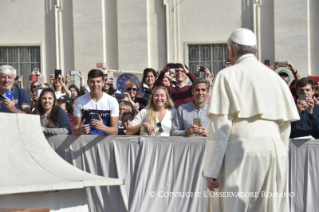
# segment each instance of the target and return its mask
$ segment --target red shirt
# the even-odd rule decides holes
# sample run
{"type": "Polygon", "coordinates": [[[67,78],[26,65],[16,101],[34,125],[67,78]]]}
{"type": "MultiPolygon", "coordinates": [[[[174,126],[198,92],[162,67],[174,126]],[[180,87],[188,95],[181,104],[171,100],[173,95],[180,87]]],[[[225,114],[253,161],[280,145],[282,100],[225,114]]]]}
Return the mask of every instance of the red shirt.
{"type": "MultiPolygon", "coordinates": [[[[194,96],[192,94],[191,89],[192,91],[192,86],[190,85],[185,85],[185,86],[181,88],[182,87],[175,86],[177,87],[165,86],[167,89],[174,103],[176,109],[177,108],[180,106],[180,105],[192,102],[194,100],[194,96]]],[[[164,77],[164,73],[162,71],[161,73],[156,81],[156,86],[158,86],[162,85],[162,81],[164,77]]],[[[192,82],[193,82],[197,79],[196,78],[190,71],[187,75],[192,82]]]]}

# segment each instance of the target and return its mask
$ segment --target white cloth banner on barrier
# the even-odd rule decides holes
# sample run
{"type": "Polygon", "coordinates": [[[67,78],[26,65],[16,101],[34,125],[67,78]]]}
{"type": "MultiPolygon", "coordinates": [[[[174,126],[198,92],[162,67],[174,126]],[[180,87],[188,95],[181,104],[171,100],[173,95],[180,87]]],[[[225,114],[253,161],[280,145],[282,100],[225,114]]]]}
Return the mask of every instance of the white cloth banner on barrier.
{"type": "MultiPolygon", "coordinates": [[[[88,188],[87,192],[90,211],[121,212],[166,211],[206,211],[209,194],[206,185],[206,181],[202,174],[206,138],[165,137],[111,136],[53,136],[47,138],[53,149],[64,159],[78,168],[97,175],[115,178],[124,178],[125,183],[121,186],[88,188]]],[[[292,212],[315,211],[319,208],[319,202],[314,200],[319,199],[318,185],[317,181],[319,166],[317,162],[319,153],[319,141],[290,141],[290,191],[295,193],[295,197],[291,198],[290,207],[292,212]]]]}

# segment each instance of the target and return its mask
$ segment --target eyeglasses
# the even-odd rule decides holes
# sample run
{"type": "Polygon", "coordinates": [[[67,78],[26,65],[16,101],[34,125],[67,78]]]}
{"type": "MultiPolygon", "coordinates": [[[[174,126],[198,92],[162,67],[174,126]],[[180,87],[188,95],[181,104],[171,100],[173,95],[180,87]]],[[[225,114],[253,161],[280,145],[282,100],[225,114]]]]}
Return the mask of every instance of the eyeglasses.
{"type": "Polygon", "coordinates": [[[128,88],[127,90],[128,92],[132,90],[134,91],[138,91],[137,90],[136,88],[128,88]]]}
{"type": "Polygon", "coordinates": [[[158,121],[157,125],[160,129],[159,130],[160,133],[163,133],[163,129],[160,121],[159,123],[158,121]]]}

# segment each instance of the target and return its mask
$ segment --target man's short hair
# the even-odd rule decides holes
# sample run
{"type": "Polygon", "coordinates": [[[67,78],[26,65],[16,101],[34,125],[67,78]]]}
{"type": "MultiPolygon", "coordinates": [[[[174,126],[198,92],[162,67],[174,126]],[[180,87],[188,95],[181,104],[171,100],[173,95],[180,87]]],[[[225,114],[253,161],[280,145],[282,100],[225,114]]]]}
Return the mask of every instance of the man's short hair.
{"type": "Polygon", "coordinates": [[[247,46],[238,44],[234,42],[230,39],[228,39],[228,46],[230,46],[232,48],[236,55],[240,56],[246,54],[252,54],[256,55],[257,51],[257,46],[247,46]]]}
{"type": "Polygon", "coordinates": [[[102,71],[98,69],[93,69],[89,71],[88,75],[88,79],[91,78],[97,78],[102,77],[102,79],[104,79],[104,75],[102,71]]]}
{"type": "Polygon", "coordinates": [[[304,87],[308,85],[308,84],[311,85],[312,90],[313,89],[315,88],[314,83],[310,78],[306,77],[302,78],[296,83],[296,89],[298,93],[298,89],[301,87],[304,87]]]}
{"type": "Polygon", "coordinates": [[[199,78],[195,80],[192,84],[192,90],[194,90],[196,85],[197,84],[201,83],[205,83],[206,84],[206,88],[208,92],[210,88],[210,83],[205,79],[199,78]]]}
{"type": "Polygon", "coordinates": [[[0,67],[0,74],[13,75],[13,78],[16,78],[16,69],[13,67],[9,65],[3,65],[1,66],[0,67]]]}
{"type": "Polygon", "coordinates": [[[133,120],[134,118],[134,114],[131,112],[124,112],[122,115],[122,120],[121,120],[123,123],[123,117],[128,116],[129,116],[129,120],[133,120]]]}

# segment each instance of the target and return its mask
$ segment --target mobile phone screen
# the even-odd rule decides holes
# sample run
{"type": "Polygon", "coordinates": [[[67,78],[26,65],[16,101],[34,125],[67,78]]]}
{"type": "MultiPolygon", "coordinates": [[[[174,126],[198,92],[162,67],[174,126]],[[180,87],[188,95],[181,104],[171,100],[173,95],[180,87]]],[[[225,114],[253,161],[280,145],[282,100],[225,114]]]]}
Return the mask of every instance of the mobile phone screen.
{"type": "Polygon", "coordinates": [[[37,80],[37,76],[36,75],[32,75],[32,81],[36,81],[37,80]]]}
{"type": "Polygon", "coordinates": [[[178,64],[169,64],[169,68],[171,69],[180,68],[180,65],[178,64]]]}
{"type": "Polygon", "coordinates": [[[37,80],[38,84],[40,84],[44,83],[44,77],[40,76],[39,76],[37,80]]]}
{"type": "Polygon", "coordinates": [[[107,82],[109,83],[111,79],[113,81],[114,80],[113,73],[114,72],[108,72],[107,75],[107,82]]]}
{"type": "Polygon", "coordinates": [[[287,62],[283,61],[279,62],[276,64],[280,67],[284,67],[287,66],[287,62]]]}
{"type": "Polygon", "coordinates": [[[6,97],[10,99],[11,100],[12,100],[13,94],[13,92],[11,91],[7,91],[6,93],[6,97]]]}
{"type": "Polygon", "coordinates": [[[61,76],[61,70],[55,69],[55,79],[57,79],[60,74],[61,76]]]}
{"type": "Polygon", "coordinates": [[[200,119],[198,118],[194,118],[193,121],[193,125],[195,125],[199,127],[200,127],[200,119]]]}
{"type": "Polygon", "coordinates": [[[71,75],[75,75],[79,74],[79,71],[75,70],[72,70],[71,73],[71,75]]]}
{"type": "Polygon", "coordinates": [[[96,63],[96,68],[102,68],[100,69],[105,68],[107,67],[106,64],[106,63],[96,63]]]}
{"type": "Polygon", "coordinates": [[[304,93],[299,93],[298,96],[299,101],[306,101],[306,94],[304,93]]]}

